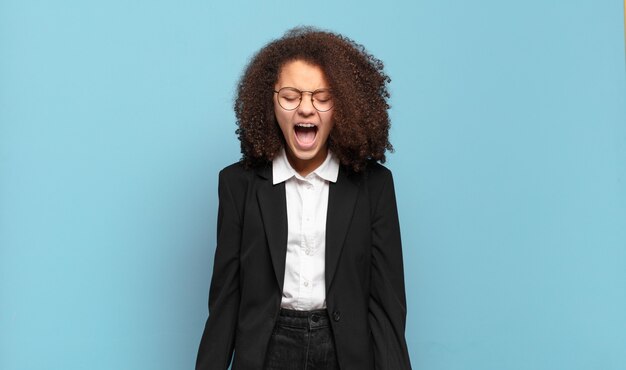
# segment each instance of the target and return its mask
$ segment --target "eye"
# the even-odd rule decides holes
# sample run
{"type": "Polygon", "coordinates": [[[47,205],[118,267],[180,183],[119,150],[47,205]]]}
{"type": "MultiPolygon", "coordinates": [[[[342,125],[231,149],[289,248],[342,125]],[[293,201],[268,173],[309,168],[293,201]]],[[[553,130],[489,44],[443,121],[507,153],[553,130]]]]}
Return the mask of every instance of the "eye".
{"type": "Polygon", "coordinates": [[[328,102],[333,99],[330,93],[325,91],[321,91],[323,92],[316,92],[313,97],[316,101],[323,102],[328,102]]]}
{"type": "Polygon", "coordinates": [[[292,102],[300,99],[300,93],[296,91],[288,90],[281,91],[280,98],[286,101],[292,102]]]}

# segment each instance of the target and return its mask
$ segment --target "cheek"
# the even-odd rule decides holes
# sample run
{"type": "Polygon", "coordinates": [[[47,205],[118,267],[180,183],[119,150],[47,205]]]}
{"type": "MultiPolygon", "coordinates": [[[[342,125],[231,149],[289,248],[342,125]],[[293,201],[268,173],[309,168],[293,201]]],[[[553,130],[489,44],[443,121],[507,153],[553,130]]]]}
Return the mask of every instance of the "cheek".
{"type": "Polygon", "coordinates": [[[284,112],[280,112],[276,111],[275,113],[276,121],[277,121],[282,132],[285,137],[288,135],[289,131],[290,122],[289,117],[285,116],[284,112]]]}
{"type": "Polygon", "coordinates": [[[332,130],[334,126],[334,121],[332,115],[328,115],[328,116],[323,118],[324,120],[324,125],[326,129],[325,131],[329,134],[332,130]]]}

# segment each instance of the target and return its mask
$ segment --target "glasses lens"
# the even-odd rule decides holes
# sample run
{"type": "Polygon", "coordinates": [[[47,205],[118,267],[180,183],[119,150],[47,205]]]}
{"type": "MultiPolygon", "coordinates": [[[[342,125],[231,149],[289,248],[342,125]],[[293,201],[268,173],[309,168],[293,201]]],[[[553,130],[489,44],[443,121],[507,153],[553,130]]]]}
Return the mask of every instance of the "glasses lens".
{"type": "Polygon", "coordinates": [[[279,91],[278,95],[278,99],[279,103],[283,108],[287,110],[291,110],[295,109],[299,106],[301,98],[301,93],[294,89],[284,88],[279,91]]]}
{"type": "Polygon", "coordinates": [[[317,110],[321,111],[325,111],[330,110],[333,106],[333,102],[332,95],[330,91],[322,90],[323,91],[318,91],[314,93],[312,97],[314,106],[317,110]]]}
{"type": "MultiPolygon", "coordinates": [[[[281,107],[287,110],[294,110],[300,105],[302,98],[302,92],[294,88],[284,87],[278,91],[278,101],[281,107]]],[[[318,111],[324,112],[330,110],[334,104],[331,92],[328,90],[320,90],[313,93],[311,97],[313,105],[318,111]]]]}

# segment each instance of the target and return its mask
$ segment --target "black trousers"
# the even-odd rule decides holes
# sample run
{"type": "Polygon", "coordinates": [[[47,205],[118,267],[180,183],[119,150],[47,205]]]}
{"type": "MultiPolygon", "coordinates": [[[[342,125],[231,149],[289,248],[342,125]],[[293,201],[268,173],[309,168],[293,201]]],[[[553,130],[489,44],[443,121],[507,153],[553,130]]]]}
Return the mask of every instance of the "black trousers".
{"type": "Polygon", "coordinates": [[[267,351],[264,370],[339,370],[333,336],[328,315],[326,310],[300,311],[281,309],[267,351]]]}

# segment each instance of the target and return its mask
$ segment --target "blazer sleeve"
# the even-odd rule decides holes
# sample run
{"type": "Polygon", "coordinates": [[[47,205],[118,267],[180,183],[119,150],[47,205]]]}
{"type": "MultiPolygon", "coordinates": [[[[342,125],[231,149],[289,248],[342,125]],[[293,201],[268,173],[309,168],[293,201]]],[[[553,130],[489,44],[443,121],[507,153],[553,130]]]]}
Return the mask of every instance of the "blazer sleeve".
{"type": "Polygon", "coordinates": [[[369,318],[373,347],[373,353],[376,370],[400,370],[411,369],[409,356],[405,338],[406,306],[402,251],[398,215],[392,176],[390,171],[384,169],[381,189],[378,198],[374,194],[372,199],[377,199],[374,204],[374,210],[372,220],[372,241],[371,274],[369,308],[369,318]]]}
{"type": "Polygon", "coordinates": [[[231,362],[235,339],[240,299],[239,276],[239,255],[241,236],[241,218],[228,182],[228,177],[223,170],[219,176],[218,194],[219,200],[217,223],[217,244],[215,252],[213,274],[209,294],[209,314],[199,347],[195,370],[226,370],[231,362]]]}

